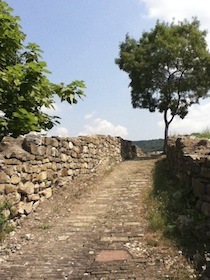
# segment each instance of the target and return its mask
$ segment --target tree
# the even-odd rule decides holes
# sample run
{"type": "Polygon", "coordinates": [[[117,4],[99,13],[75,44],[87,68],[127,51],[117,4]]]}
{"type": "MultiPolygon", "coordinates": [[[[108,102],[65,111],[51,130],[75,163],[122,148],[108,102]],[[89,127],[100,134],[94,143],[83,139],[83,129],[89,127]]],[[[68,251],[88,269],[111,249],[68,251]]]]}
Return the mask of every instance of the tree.
{"type": "Polygon", "coordinates": [[[164,140],[164,150],[165,152],[169,126],[177,114],[182,119],[187,115],[189,106],[199,102],[200,97],[206,97],[207,93],[210,88],[210,55],[205,38],[208,32],[199,30],[200,25],[199,21],[194,17],[191,22],[186,20],[177,23],[173,22],[170,24],[157,21],[155,28],[148,32],[143,32],[142,36],[138,41],[126,35],[125,42],[120,43],[120,50],[119,57],[115,61],[121,70],[127,72],[131,81],[130,83],[132,104],[134,108],[146,108],[151,112],[158,111],[164,115],[165,129],[164,140]]]}
{"type": "Polygon", "coordinates": [[[55,94],[63,101],[66,101],[70,104],[77,103],[77,99],[83,97],[85,85],[83,81],[74,81],[68,85],[60,84],[54,84],[50,82],[46,75],[50,73],[45,62],[41,60],[41,51],[38,45],[31,43],[24,47],[24,41],[26,37],[19,24],[20,18],[12,15],[13,9],[9,7],[6,2],[1,1],[0,4],[0,132],[1,136],[8,135],[16,137],[21,134],[24,134],[33,131],[49,130],[60,121],[58,116],[50,116],[43,112],[43,108],[53,108],[55,94]]]}

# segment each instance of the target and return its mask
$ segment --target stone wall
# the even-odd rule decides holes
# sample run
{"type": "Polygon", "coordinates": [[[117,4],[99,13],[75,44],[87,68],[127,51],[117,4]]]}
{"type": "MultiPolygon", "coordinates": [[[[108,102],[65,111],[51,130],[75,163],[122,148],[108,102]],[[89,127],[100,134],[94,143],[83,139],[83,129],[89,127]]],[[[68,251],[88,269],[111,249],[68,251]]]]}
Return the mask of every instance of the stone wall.
{"type": "Polygon", "coordinates": [[[192,188],[193,192],[197,199],[196,207],[200,209],[206,216],[210,216],[210,141],[205,139],[201,139],[190,137],[181,137],[179,138],[169,138],[167,146],[167,160],[170,168],[179,176],[181,180],[187,187],[192,188]]]}
{"type": "MultiPolygon", "coordinates": [[[[61,186],[64,179],[68,179],[70,181],[79,176],[89,174],[95,174],[103,172],[111,165],[126,159],[130,159],[136,156],[137,150],[134,149],[130,141],[126,141],[118,137],[104,136],[87,136],[74,138],[60,137],[48,137],[33,133],[15,139],[10,137],[4,137],[0,143],[0,201],[5,200],[9,200],[12,205],[12,213],[13,217],[17,217],[23,215],[27,215],[37,207],[41,201],[52,196],[53,190],[56,186],[61,186]]],[[[11,213],[7,213],[8,217],[11,213]]]]}

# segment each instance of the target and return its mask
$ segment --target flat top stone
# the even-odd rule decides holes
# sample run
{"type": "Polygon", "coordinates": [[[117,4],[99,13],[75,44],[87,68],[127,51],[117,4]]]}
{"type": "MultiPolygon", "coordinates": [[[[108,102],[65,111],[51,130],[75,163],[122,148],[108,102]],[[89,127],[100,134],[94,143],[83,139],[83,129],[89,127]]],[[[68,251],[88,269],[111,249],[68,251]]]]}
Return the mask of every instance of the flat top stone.
{"type": "Polygon", "coordinates": [[[132,256],[125,250],[103,250],[96,256],[95,261],[98,262],[109,262],[114,261],[127,260],[132,258],[132,256]]]}

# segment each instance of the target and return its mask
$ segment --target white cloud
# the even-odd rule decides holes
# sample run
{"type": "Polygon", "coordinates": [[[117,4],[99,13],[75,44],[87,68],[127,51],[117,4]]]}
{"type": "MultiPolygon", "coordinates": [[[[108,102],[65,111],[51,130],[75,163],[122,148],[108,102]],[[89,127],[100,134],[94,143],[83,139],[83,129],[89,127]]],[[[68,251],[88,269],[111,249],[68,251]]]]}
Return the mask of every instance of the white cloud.
{"type": "Polygon", "coordinates": [[[93,118],[95,114],[94,110],[93,112],[84,116],[85,119],[88,120],[93,118]]]}
{"type": "MultiPolygon", "coordinates": [[[[204,0],[198,0],[200,1],[192,0],[178,0],[174,1],[170,0],[139,0],[145,4],[147,11],[147,16],[150,18],[158,19],[163,20],[170,22],[174,19],[177,21],[185,19],[191,20],[192,18],[196,16],[200,22],[201,24],[201,29],[209,29],[210,23],[209,11],[210,9],[210,1],[204,0]]],[[[207,35],[207,41],[210,46],[210,35],[207,35]]]]}
{"type": "Polygon", "coordinates": [[[69,134],[69,132],[67,128],[63,127],[57,127],[56,131],[56,135],[61,136],[68,136],[69,134]]]}
{"type": "Polygon", "coordinates": [[[148,16],[151,18],[158,18],[168,20],[172,20],[172,18],[174,18],[178,20],[183,20],[183,18],[189,18],[193,16],[197,16],[201,21],[207,25],[210,21],[209,14],[210,5],[210,1],[202,0],[197,1],[193,0],[178,0],[174,1],[168,0],[142,0],[142,2],[144,2],[146,7],[148,11],[148,16]]]}
{"type": "MultiPolygon", "coordinates": [[[[180,119],[179,117],[175,117],[169,128],[169,135],[186,134],[190,134],[194,132],[201,132],[208,128],[210,128],[210,101],[209,103],[198,105],[193,105],[190,109],[189,107],[189,112],[187,115],[184,119],[180,119]]],[[[161,121],[158,123],[159,127],[164,128],[164,123],[165,122],[161,121]]]]}
{"type": "Polygon", "coordinates": [[[121,125],[115,125],[106,120],[104,120],[100,118],[96,118],[89,124],[84,126],[84,131],[78,134],[80,135],[84,135],[99,134],[115,136],[121,136],[122,138],[127,136],[128,135],[127,128],[121,125]]]}

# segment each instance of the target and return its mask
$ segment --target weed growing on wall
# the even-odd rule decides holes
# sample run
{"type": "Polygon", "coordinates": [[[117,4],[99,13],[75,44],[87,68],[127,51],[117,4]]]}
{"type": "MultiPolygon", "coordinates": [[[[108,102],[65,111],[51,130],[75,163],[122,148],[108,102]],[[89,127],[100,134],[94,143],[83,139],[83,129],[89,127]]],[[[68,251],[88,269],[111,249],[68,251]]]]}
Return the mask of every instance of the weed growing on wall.
{"type": "Polygon", "coordinates": [[[188,188],[181,184],[178,178],[169,170],[168,171],[166,160],[157,161],[154,171],[153,176],[153,187],[148,196],[148,200],[150,204],[149,217],[150,222],[150,226],[156,230],[161,230],[167,235],[171,235],[176,234],[179,229],[179,224],[180,217],[185,217],[189,219],[188,225],[188,229],[182,229],[188,231],[190,235],[193,230],[194,225],[206,219],[196,208],[196,197],[194,196],[191,188],[188,188]]]}
{"type": "Polygon", "coordinates": [[[0,241],[1,241],[5,238],[6,234],[7,234],[14,230],[14,226],[13,225],[9,223],[9,219],[11,215],[11,205],[8,201],[4,200],[6,201],[0,202],[0,241]]]}

